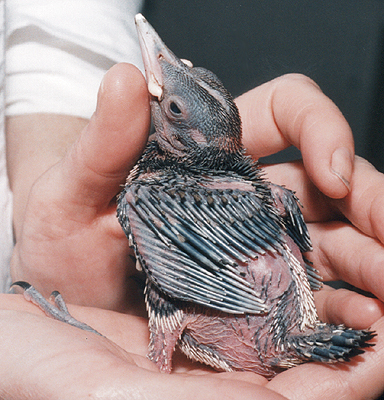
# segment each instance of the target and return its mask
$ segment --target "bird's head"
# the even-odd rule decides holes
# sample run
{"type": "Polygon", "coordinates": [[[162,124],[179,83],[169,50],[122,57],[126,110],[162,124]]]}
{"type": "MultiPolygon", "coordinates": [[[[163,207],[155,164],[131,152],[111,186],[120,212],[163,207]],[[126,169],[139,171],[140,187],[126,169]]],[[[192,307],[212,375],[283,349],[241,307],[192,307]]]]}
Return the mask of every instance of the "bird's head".
{"type": "Polygon", "coordinates": [[[241,135],[241,122],[238,110],[231,95],[224,87],[216,75],[206,69],[193,67],[189,61],[179,59],[167,48],[156,32],[140,13],[135,17],[147,79],[148,89],[152,97],[151,105],[152,117],[156,132],[156,139],[161,150],[166,156],[188,164],[213,168],[222,168],[229,162],[233,156],[242,152],[241,135]]]}

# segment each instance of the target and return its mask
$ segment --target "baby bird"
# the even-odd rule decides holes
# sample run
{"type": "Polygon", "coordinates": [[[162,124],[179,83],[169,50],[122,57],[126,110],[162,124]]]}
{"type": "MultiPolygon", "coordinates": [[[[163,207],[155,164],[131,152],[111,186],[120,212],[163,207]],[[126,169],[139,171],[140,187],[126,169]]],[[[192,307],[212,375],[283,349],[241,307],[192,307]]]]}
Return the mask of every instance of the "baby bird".
{"type": "Polygon", "coordinates": [[[252,371],[270,379],[281,371],[307,361],[333,362],[347,360],[363,351],[374,336],[373,332],[348,328],[319,322],[312,291],[321,288],[321,279],[314,268],[304,262],[302,254],[311,250],[311,243],[298,201],[293,192],[265,180],[256,162],[246,155],[242,145],[240,116],[232,97],[215,75],[206,69],[193,67],[189,61],[179,59],[169,50],[140,13],[135,17],[145,67],[148,89],[152,97],[151,106],[155,135],[127,179],[126,185],[118,200],[118,219],[135,251],[138,268],[144,270],[146,277],[145,297],[149,316],[150,341],[149,356],[165,373],[172,370],[172,357],[176,344],[189,357],[223,371],[252,371]]]}
{"type": "MultiPolygon", "coordinates": [[[[151,106],[155,135],[128,177],[124,189],[118,198],[117,215],[121,225],[135,251],[138,268],[146,274],[145,298],[149,316],[150,341],[149,357],[164,372],[171,372],[173,351],[177,345],[189,357],[223,371],[252,371],[270,379],[283,370],[308,361],[332,362],[345,361],[362,352],[376,334],[368,330],[358,330],[319,322],[312,291],[322,288],[321,278],[313,267],[304,261],[302,254],[311,250],[311,243],[298,201],[293,192],[265,180],[256,162],[246,155],[242,145],[240,116],[232,97],[213,73],[203,68],[194,68],[190,62],[178,59],[165,45],[140,13],[136,21],[144,61],[149,92],[152,96],[151,106]]],[[[51,304],[31,284],[22,281],[13,283],[24,288],[24,295],[52,317],[90,332],[99,333],[71,316],[60,294],[54,291],[55,306],[51,304]]]]}

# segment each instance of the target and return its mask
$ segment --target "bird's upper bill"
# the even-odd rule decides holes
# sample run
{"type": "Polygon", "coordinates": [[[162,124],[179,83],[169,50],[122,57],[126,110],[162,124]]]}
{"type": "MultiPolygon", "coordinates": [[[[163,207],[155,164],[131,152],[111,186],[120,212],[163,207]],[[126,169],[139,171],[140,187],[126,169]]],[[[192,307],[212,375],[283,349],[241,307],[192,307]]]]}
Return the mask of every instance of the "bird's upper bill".
{"type": "Polygon", "coordinates": [[[160,101],[163,96],[163,80],[162,71],[159,60],[167,61],[168,63],[177,68],[184,69],[186,65],[191,66],[193,65],[187,60],[181,60],[170,51],[153,28],[148,22],[143,15],[139,13],[135,16],[135,20],[146,74],[148,89],[149,93],[160,101]]]}

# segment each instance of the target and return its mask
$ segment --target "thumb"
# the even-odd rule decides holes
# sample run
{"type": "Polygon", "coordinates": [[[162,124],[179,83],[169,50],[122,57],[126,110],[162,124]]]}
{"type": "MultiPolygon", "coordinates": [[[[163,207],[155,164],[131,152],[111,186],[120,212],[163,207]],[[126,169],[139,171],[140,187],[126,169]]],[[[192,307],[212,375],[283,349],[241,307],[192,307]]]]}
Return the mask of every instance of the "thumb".
{"type": "Polygon", "coordinates": [[[67,201],[78,204],[80,198],[90,206],[98,209],[107,207],[113,198],[119,191],[121,185],[143,150],[147,141],[150,124],[150,112],[147,88],[144,78],[140,71],[132,65],[123,63],[116,65],[109,70],[102,81],[99,91],[97,108],[89,123],[62,161],[62,188],[71,198],[66,197],[67,201]]]}

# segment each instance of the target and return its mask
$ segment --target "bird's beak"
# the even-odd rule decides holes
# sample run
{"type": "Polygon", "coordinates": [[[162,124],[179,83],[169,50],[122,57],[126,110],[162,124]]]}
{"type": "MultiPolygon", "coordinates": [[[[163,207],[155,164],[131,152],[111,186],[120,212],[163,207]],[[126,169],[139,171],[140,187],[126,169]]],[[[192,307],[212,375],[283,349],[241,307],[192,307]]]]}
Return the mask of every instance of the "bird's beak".
{"type": "Polygon", "coordinates": [[[156,97],[161,102],[163,95],[163,74],[160,62],[162,59],[175,67],[180,68],[192,67],[191,63],[185,60],[181,60],[172,53],[163,42],[152,26],[148,22],[142,14],[137,14],[135,17],[135,21],[137,29],[146,75],[148,90],[152,96],[156,97]]]}

